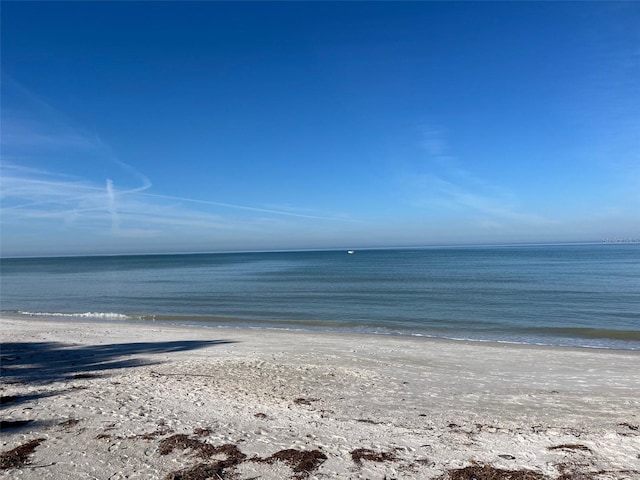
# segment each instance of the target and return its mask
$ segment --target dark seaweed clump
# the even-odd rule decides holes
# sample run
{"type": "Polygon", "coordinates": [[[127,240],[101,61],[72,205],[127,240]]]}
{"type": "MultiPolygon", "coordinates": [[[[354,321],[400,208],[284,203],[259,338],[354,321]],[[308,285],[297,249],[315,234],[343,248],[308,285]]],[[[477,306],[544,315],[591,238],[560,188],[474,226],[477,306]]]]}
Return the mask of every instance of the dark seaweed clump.
{"type": "Polygon", "coordinates": [[[212,445],[184,434],[175,434],[161,441],[159,447],[159,453],[164,456],[176,450],[189,450],[195,455],[203,459],[208,459],[214,455],[223,455],[227,458],[220,460],[210,460],[206,463],[200,463],[192,467],[172,472],[167,475],[164,480],[206,480],[212,478],[222,479],[231,472],[226,471],[246,461],[271,464],[278,461],[285,463],[291,467],[297,479],[304,479],[328,458],[320,450],[303,451],[292,449],[281,450],[267,458],[256,457],[249,459],[239,449],[236,445],[226,444],[219,446],[212,445]]]}
{"type": "Polygon", "coordinates": [[[543,480],[544,476],[540,473],[526,470],[518,470],[514,471],[495,468],[487,465],[474,465],[459,469],[448,470],[448,476],[444,477],[448,480],[543,480]]]}
{"type": "Polygon", "coordinates": [[[13,449],[5,452],[0,453],[0,469],[8,469],[21,467],[27,463],[31,455],[35,450],[45,439],[42,438],[32,440],[13,449]]]}
{"type": "Polygon", "coordinates": [[[356,449],[351,452],[352,459],[356,464],[360,465],[363,460],[378,462],[393,461],[397,459],[391,453],[383,452],[376,452],[372,450],[364,448],[359,448],[361,449],[356,449]]]}

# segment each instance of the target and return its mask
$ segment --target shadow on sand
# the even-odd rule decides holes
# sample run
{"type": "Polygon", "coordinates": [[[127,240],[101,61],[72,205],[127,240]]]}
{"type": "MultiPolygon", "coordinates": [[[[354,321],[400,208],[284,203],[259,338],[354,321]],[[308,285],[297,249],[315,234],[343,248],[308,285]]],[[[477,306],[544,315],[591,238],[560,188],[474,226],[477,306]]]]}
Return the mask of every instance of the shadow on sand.
{"type": "Polygon", "coordinates": [[[19,383],[35,385],[44,385],[59,381],[100,377],[102,373],[115,369],[156,364],[160,361],[129,357],[147,354],[158,354],[194,350],[212,346],[233,343],[235,342],[225,340],[144,342],[100,345],[77,345],[52,342],[26,342],[4,343],[0,345],[1,375],[4,383],[19,383]]]}
{"type": "MultiPolygon", "coordinates": [[[[5,407],[13,407],[36,400],[65,393],[73,390],[89,388],[85,385],[64,385],[60,388],[46,387],[56,382],[67,382],[85,379],[98,378],[115,369],[137,367],[162,363],[163,361],[137,357],[143,355],[188,351],[219,345],[234,343],[226,340],[143,342],[101,345],[78,345],[53,342],[17,342],[0,344],[0,373],[1,383],[7,385],[11,384],[26,387],[25,391],[10,395],[3,393],[0,397],[0,410],[4,411],[5,407]]],[[[33,422],[29,420],[0,418],[0,431],[33,427],[33,422]]]]}
{"type": "MultiPolygon", "coordinates": [[[[219,345],[234,343],[226,340],[198,341],[143,342],[100,345],[77,345],[52,342],[17,342],[0,344],[0,363],[2,383],[21,385],[27,387],[43,387],[35,390],[29,388],[24,393],[0,396],[0,408],[13,407],[31,401],[64,393],[76,389],[83,389],[88,387],[75,385],[60,389],[49,389],[45,387],[56,382],[64,382],[102,377],[114,369],[136,367],[158,364],[162,361],[136,357],[139,355],[168,353],[194,350],[219,345]]],[[[34,426],[31,421],[17,420],[10,420],[2,418],[0,422],[0,431],[30,427],[34,426]]]]}

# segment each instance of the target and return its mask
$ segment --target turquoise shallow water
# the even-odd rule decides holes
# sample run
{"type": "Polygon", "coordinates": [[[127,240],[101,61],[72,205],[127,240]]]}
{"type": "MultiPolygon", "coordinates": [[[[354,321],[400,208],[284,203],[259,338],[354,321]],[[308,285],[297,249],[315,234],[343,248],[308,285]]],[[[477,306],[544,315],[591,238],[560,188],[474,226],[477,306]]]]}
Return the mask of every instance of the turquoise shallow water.
{"type": "Polygon", "coordinates": [[[417,335],[497,341],[631,349],[640,349],[640,244],[623,245],[585,245],[443,248],[407,250],[363,250],[351,255],[341,251],[209,254],[2,259],[1,265],[1,309],[4,314],[122,321],[189,323],[204,326],[249,326],[254,327],[341,330],[386,334],[417,335]]]}

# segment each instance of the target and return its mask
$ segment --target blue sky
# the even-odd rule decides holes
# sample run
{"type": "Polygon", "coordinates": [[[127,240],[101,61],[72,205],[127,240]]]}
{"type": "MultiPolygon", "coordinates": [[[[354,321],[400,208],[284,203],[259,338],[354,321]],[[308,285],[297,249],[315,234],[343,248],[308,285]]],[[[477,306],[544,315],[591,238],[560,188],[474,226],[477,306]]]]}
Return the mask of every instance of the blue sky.
{"type": "Polygon", "coordinates": [[[26,255],[330,248],[536,242],[597,241],[605,237],[640,237],[640,8],[638,2],[410,2],[406,3],[258,2],[2,2],[1,255],[26,255]]]}

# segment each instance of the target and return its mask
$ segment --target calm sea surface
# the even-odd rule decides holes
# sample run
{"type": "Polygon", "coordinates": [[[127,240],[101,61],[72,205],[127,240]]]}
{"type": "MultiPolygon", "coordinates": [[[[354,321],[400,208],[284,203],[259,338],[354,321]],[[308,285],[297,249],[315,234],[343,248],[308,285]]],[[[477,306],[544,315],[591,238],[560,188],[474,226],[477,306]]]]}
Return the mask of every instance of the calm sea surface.
{"type": "Polygon", "coordinates": [[[81,257],[5,259],[1,260],[1,309],[3,314],[103,321],[167,322],[198,325],[331,330],[483,340],[632,349],[640,349],[640,244],[618,245],[582,245],[450,248],[410,250],[363,250],[351,255],[341,251],[81,257]]]}

